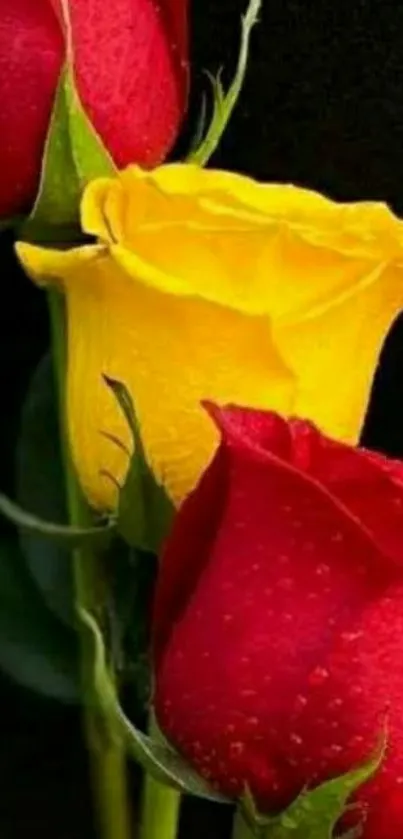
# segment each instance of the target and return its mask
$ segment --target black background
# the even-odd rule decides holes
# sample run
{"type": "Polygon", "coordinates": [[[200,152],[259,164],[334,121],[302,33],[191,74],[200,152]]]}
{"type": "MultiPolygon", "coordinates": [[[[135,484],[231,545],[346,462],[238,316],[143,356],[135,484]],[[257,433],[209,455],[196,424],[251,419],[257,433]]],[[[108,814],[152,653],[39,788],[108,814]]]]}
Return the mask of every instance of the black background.
{"type": "MultiPolygon", "coordinates": [[[[337,199],[384,199],[403,215],[403,6],[394,0],[351,0],[345,6],[332,0],[263,0],[262,22],[253,34],[253,48],[247,81],[237,110],[214,163],[265,179],[285,181],[317,188],[337,199]]],[[[33,833],[46,839],[92,839],[92,831],[85,754],[81,741],[78,714],[25,691],[0,678],[0,834],[3,839],[24,839],[33,833]]],[[[13,258],[11,241],[5,234],[0,241],[1,264],[0,349],[0,475],[2,488],[12,492],[12,453],[21,402],[30,374],[48,342],[47,321],[43,297],[19,271],[13,258]]],[[[233,69],[237,53],[240,14],[245,9],[245,0],[192,0],[192,49],[193,83],[188,124],[179,142],[178,152],[185,150],[208,82],[202,74],[203,67],[215,72],[221,64],[233,69]]],[[[403,331],[399,321],[388,338],[376,382],[364,436],[365,443],[395,455],[403,455],[403,331]]],[[[226,810],[188,803],[184,809],[182,839],[223,839],[227,835],[229,815],[226,810]]]]}

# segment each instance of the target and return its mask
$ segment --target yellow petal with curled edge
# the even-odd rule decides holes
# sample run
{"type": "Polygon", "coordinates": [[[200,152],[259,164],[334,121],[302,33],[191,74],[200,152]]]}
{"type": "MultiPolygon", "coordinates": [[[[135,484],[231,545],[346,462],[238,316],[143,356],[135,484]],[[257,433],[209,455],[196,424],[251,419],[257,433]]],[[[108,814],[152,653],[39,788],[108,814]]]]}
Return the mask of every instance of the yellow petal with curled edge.
{"type": "Polygon", "coordinates": [[[21,259],[37,283],[58,283],[67,297],[69,340],[68,404],[70,433],[76,465],[90,500],[98,507],[110,506],[114,499],[113,480],[123,481],[128,457],[110,440],[113,434],[129,445],[128,431],[113,398],[102,381],[102,373],[123,381],[135,401],[150,462],[176,502],[193,486],[214,449],[214,432],[198,403],[206,397],[222,403],[227,401],[302,415],[315,421],[327,435],[355,443],[359,436],[382,343],[403,302],[403,224],[385,205],[368,202],[340,204],[309,190],[279,184],[260,184],[243,176],[174,163],[147,173],[134,165],[113,178],[94,181],[85,192],[82,208],[83,229],[97,238],[98,244],[61,253],[19,245],[21,259]]]}
{"type": "Polygon", "coordinates": [[[68,308],[68,413],[70,436],[74,459],[84,489],[93,505],[100,509],[112,508],[116,501],[116,488],[109,476],[122,483],[128,464],[126,455],[110,438],[114,435],[130,448],[130,435],[115,399],[103,381],[104,374],[124,382],[134,398],[148,457],[157,476],[164,481],[173,500],[177,502],[190,490],[211,457],[214,447],[215,431],[199,403],[207,397],[222,403],[229,401],[287,411],[292,408],[295,381],[279,356],[271,340],[269,318],[241,313],[197,297],[180,297],[149,286],[122,270],[104,248],[86,248],[65,253],[19,244],[18,251],[25,268],[38,283],[50,283],[55,276],[66,293],[68,308]]]}

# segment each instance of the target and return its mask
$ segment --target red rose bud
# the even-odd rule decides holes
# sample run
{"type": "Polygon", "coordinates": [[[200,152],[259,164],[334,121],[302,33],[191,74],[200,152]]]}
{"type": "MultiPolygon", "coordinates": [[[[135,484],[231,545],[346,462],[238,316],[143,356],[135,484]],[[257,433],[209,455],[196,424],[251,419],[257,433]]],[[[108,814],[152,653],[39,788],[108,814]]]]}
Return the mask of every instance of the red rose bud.
{"type": "MultiPolygon", "coordinates": [[[[151,167],[165,158],[175,138],[185,106],[187,83],[187,53],[186,0],[74,0],[70,6],[77,86],[83,105],[95,128],[118,166],[122,167],[133,161],[151,167]]],[[[0,0],[0,217],[9,216],[27,209],[32,205],[37,191],[43,151],[58,80],[65,56],[60,0],[0,0]]]]}
{"type": "Polygon", "coordinates": [[[180,511],[162,560],[155,607],[154,644],[156,678],[155,701],[158,721],[167,736],[205,778],[227,795],[240,795],[248,784],[262,811],[278,810],[292,802],[305,785],[313,786],[367,761],[388,723],[388,748],[381,770],[356,795],[368,808],[364,839],[400,839],[403,834],[403,464],[326,439],[312,424],[299,420],[286,421],[273,414],[238,408],[208,407],[221,432],[222,442],[212,463],[180,511]]]}

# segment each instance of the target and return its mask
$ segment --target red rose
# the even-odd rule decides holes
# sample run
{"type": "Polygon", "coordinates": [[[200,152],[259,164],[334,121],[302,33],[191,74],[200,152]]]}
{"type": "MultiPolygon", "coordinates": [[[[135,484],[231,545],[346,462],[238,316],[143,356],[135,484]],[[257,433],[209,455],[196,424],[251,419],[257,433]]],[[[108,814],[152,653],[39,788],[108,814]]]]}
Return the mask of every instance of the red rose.
{"type": "Polygon", "coordinates": [[[400,839],[403,834],[403,464],[326,439],[311,423],[247,409],[208,407],[222,434],[221,446],[197,488],[181,508],[164,555],[156,597],[154,643],[156,677],[155,703],[158,720],[166,735],[206,778],[227,794],[238,795],[248,783],[263,812],[285,807],[304,788],[338,775],[369,758],[388,720],[389,744],[383,767],[358,795],[369,807],[365,839],[400,839]]]}
{"type": "MultiPolygon", "coordinates": [[[[89,117],[119,167],[135,162],[152,167],[164,158],[175,138],[185,104],[187,81],[186,57],[187,53],[186,0],[73,0],[70,7],[78,89],[89,117]]],[[[10,215],[29,208],[37,191],[42,155],[57,84],[65,54],[60,0],[0,0],[0,216],[10,215]]]]}

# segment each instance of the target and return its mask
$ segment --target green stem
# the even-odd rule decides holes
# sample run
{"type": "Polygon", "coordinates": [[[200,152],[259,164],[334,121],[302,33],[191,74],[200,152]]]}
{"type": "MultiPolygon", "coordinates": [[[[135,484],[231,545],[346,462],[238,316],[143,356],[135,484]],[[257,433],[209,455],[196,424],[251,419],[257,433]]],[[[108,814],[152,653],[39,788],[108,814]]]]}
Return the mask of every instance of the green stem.
{"type": "MultiPolygon", "coordinates": [[[[181,796],[179,792],[155,780],[148,772],[144,777],[142,796],[140,827],[140,839],[176,839],[178,832],[181,801],[181,796]]],[[[149,735],[158,740],[159,734],[158,729],[151,720],[149,727],[149,735]]]]}
{"type": "Polygon", "coordinates": [[[253,831],[246,822],[240,810],[237,810],[234,820],[233,826],[232,839],[254,839],[255,835],[253,831]]]}
{"type": "MultiPolygon", "coordinates": [[[[99,839],[131,839],[130,810],[127,786],[127,763],[124,745],[109,731],[105,721],[100,719],[98,709],[94,707],[91,674],[93,652],[89,645],[88,634],[80,631],[81,671],[84,734],[89,755],[94,807],[97,819],[99,839]]],[[[59,411],[67,497],[70,523],[79,526],[88,526],[91,516],[79,487],[69,455],[65,425],[65,389],[66,353],[64,299],[55,291],[48,291],[52,346],[59,403],[59,411]]],[[[102,624],[103,582],[99,559],[91,548],[84,547],[74,552],[73,562],[76,606],[94,615],[102,624]]]]}

